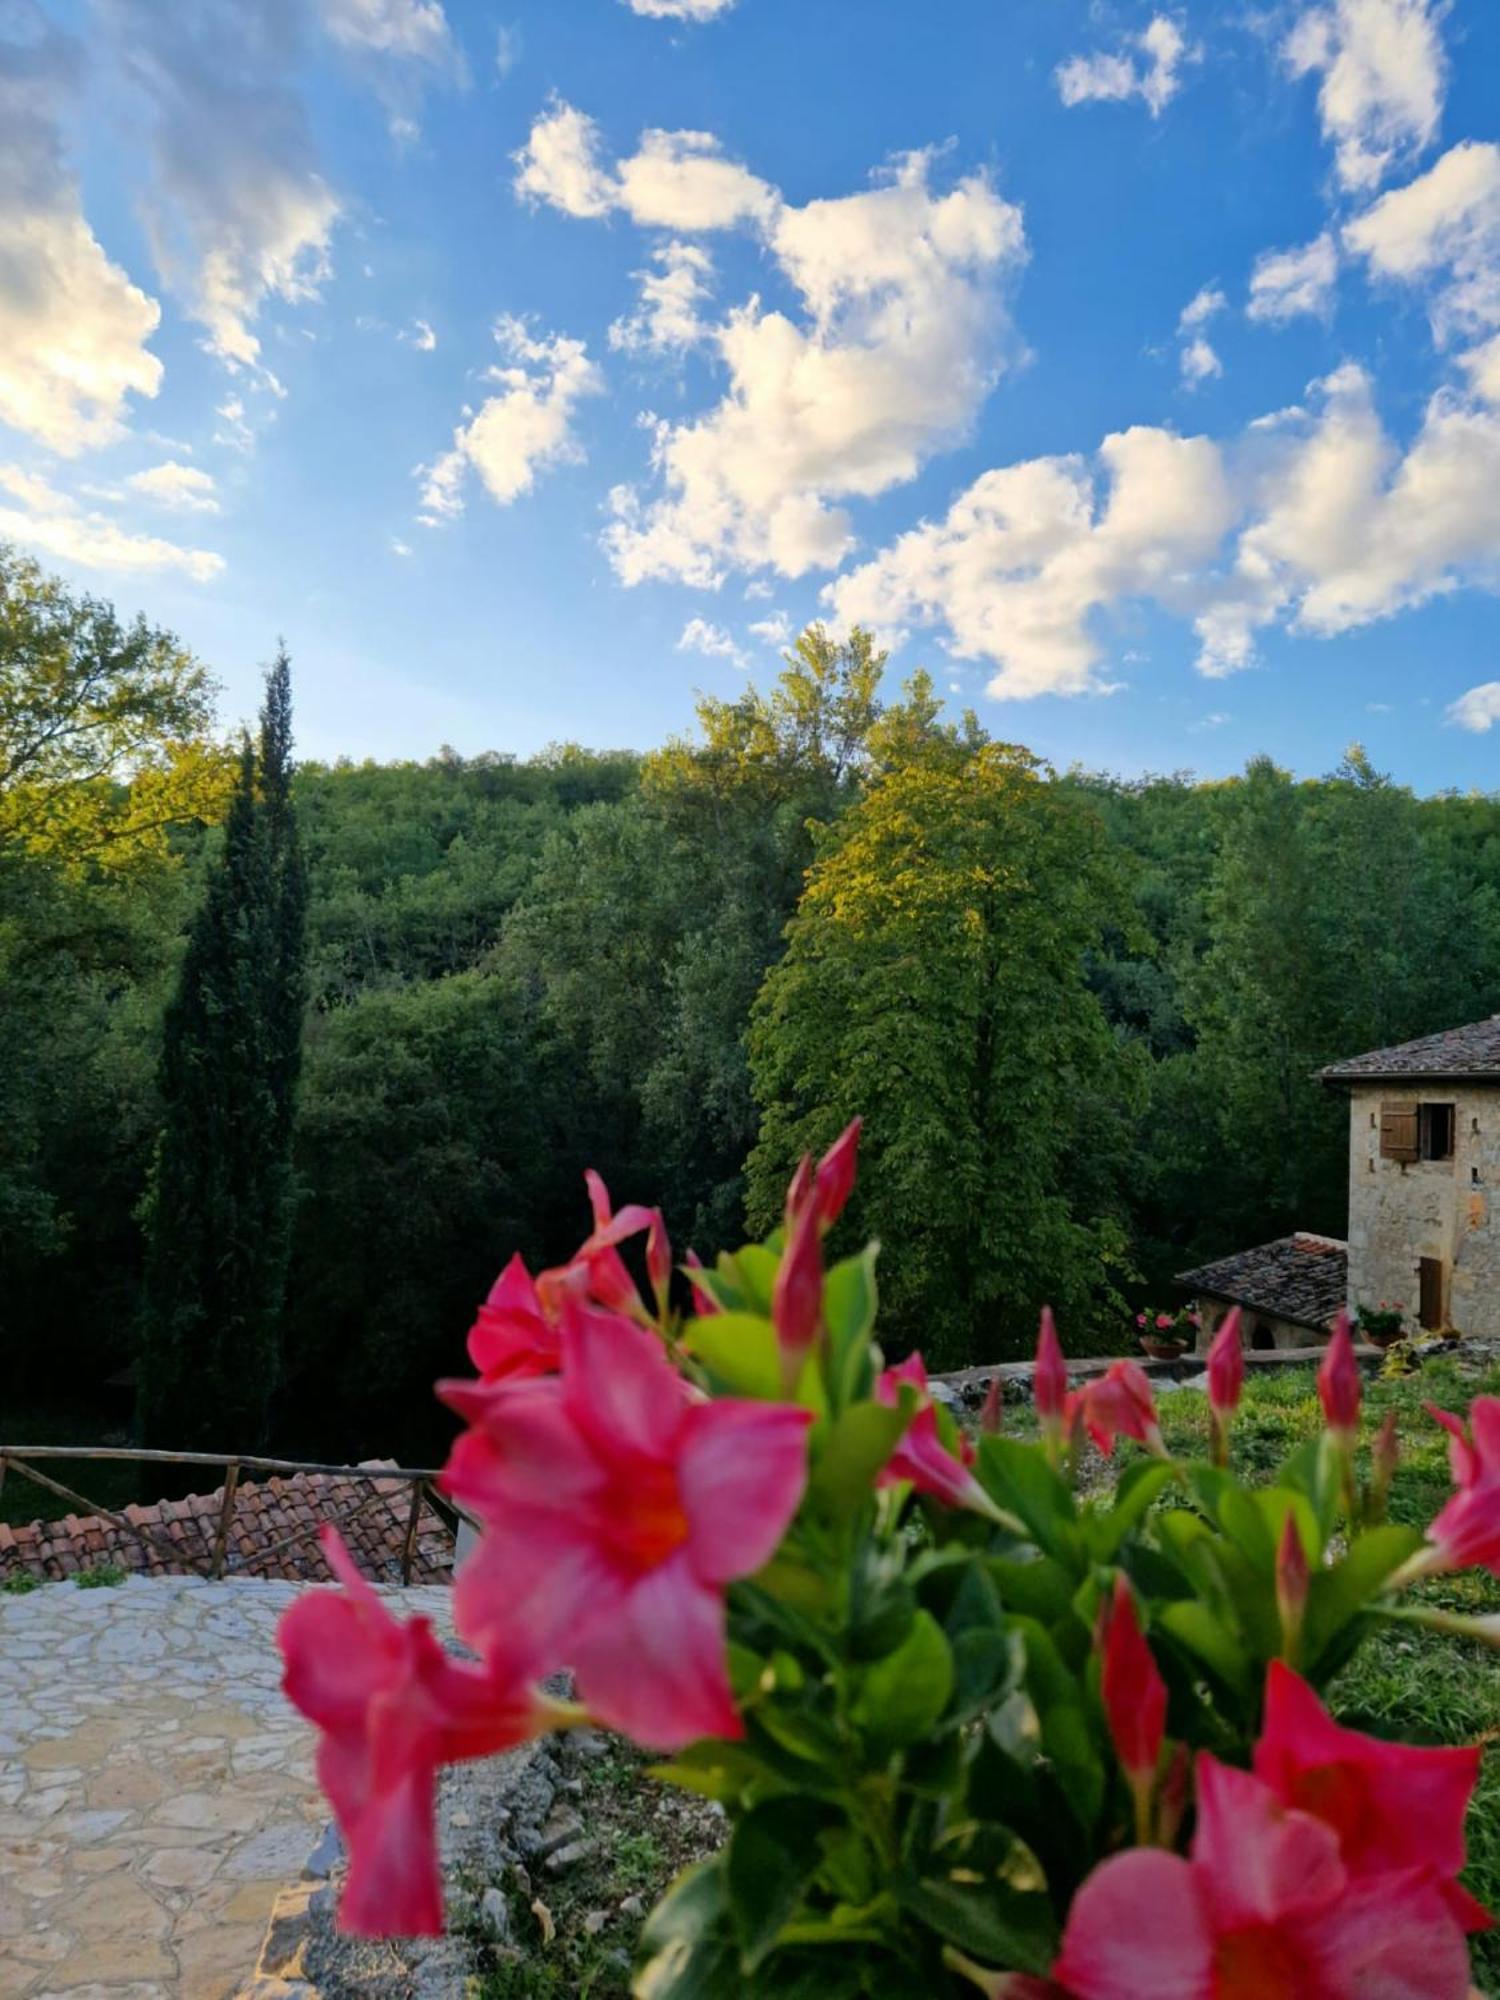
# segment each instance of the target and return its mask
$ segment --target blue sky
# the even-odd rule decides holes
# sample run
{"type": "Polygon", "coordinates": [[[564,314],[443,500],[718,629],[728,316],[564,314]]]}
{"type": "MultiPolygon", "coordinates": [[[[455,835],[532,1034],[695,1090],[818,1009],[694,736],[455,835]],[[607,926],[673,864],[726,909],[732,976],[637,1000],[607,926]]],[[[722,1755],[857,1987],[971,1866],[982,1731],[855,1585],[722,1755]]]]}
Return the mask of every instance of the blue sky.
{"type": "Polygon", "coordinates": [[[556,739],[645,747],[689,723],[696,689],[725,694],[775,672],[781,634],[812,618],[874,624],[900,673],[925,663],[951,701],[1061,764],[1224,773],[1264,750],[1302,773],[1329,769],[1351,739],[1420,790],[1500,783],[1500,10],[1482,0],[1290,0],[1272,7],[1021,0],[109,0],[0,0],[0,530],[78,582],[176,627],[221,673],[231,718],[254,707],[257,665],[283,633],[295,658],[303,753],[423,757],[441,745],[529,753],[556,739]]]}

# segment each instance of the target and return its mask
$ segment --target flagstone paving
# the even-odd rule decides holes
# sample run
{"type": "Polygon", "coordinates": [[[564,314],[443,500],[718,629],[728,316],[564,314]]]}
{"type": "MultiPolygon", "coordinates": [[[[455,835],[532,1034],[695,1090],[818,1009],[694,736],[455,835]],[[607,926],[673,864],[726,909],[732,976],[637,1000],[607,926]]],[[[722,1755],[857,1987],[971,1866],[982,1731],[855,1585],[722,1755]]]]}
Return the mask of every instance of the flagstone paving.
{"type": "MultiPolygon", "coordinates": [[[[299,1875],[328,1816],[312,1776],[313,1736],[280,1695],[274,1623],[300,1587],[283,1581],[133,1578],[117,1587],[86,1590],[56,1582],[24,1596],[0,1596],[0,2000],[226,2000],[253,1969],[277,1891],[299,1875]]],[[[430,1587],[390,1594],[447,1627],[448,1590],[430,1587]]]]}

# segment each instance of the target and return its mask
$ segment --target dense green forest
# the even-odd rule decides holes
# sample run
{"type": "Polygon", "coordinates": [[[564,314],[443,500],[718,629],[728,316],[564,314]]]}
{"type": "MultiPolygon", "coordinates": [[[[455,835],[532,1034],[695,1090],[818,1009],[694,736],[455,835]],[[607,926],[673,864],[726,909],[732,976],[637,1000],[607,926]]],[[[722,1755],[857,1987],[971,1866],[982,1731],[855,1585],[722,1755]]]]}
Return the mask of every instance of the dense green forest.
{"type": "MultiPolygon", "coordinates": [[[[894,689],[866,635],[839,644],[813,627],[770,689],[699,703],[695,730],[647,756],[562,745],[524,761],[502,753],[391,764],[301,764],[290,792],[308,881],[300,1069],[267,1436],[284,1450],[418,1455],[445,1435],[427,1385],[459,1364],[471,1309],[514,1247],[538,1264],[564,1256],[587,1224],[580,1171],[592,1162],[618,1196],[663,1204],[675,1242],[709,1256],[744,1226],[771,1227],[788,1167],[860,1110],[867,1120],[860,1192],[842,1229],[882,1237],[887,1337],[948,1366],[1022,1350],[1049,1298],[1074,1348],[1118,1344],[1128,1307],[1167,1294],[1174,1269],[1299,1225],[1339,1233],[1345,1220],[1343,1104],[1312,1080],[1324,1060],[1486,1014],[1500,1006],[1500,795],[1418,798],[1374,771],[1357,748],[1327,777],[1300,781],[1260,759],[1230,781],[1052,772],[1022,749],[943,715],[923,674],[894,689]]],[[[68,594],[19,557],[0,552],[0,1429],[131,1369],[152,1313],[145,1244],[165,1186],[203,1176],[162,1039],[235,833],[236,751],[216,728],[211,682],[170,635],[68,594]]],[[[130,1422],[128,1386],[96,1402],[100,1424],[130,1422]]],[[[205,1368],[200,1436],[225,1406],[205,1368]]]]}

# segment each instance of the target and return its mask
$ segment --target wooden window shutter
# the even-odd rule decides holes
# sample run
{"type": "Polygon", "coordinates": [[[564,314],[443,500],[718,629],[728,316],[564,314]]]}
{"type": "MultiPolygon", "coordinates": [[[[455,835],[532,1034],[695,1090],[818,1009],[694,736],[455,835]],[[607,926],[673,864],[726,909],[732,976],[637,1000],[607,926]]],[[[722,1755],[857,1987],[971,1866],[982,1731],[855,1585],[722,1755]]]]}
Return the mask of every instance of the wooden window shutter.
{"type": "Polygon", "coordinates": [[[1387,1102],[1381,1106],[1380,1151],[1382,1157],[1403,1162],[1414,1162],[1420,1157],[1418,1107],[1413,1104],[1404,1105],[1387,1102]]]}

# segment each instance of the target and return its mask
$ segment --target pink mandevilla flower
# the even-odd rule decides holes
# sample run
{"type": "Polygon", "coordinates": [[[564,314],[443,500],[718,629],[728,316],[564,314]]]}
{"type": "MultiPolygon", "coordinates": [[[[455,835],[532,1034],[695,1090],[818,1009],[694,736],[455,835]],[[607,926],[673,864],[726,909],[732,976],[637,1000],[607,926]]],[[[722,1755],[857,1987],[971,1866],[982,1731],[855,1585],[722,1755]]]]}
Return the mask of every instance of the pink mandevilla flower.
{"type": "Polygon", "coordinates": [[[277,1636],[284,1661],[283,1688],[291,1703],[320,1730],[316,1769],[350,1854],[340,1911],[341,1927],[365,1935],[431,1935],[441,1931],[443,1914],[434,1822],[434,1780],[440,1764],[492,1755],[553,1726],[563,1712],[519,1679],[460,1663],[446,1652],[424,1617],[402,1622],[393,1617],[355,1566],[335,1529],[322,1529],[323,1548],[343,1591],[315,1591],[300,1598],[282,1615],[277,1636]]]}
{"type": "Polygon", "coordinates": [[[1351,1878],[1373,1878],[1395,1870],[1428,1870],[1438,1882],[1452,1914],[1464,1930],[1489,1929],[1489,1916],[1455,1881],[1465,1863],[1464,1818],[1480,1770],[1480,1747],[1425,1748],[1377,1739],[1335,1723],[1309,1684],[1278,1661],[1269,1668],[1262,1733],[1254,1749],[1253,1770],[1286,1808],[1308,1812],[1333,1829],[1338,1838],[1340,1857],[1351,1878]]]}
{"type": "Polygon", "coordinates": [[[653,1318],[642,1301],[636,1285],[619,1254],[617,1244],[641,1232],[659,1231],[669,1269],[670,1255],[659,1212],[632,1203],[613,1214],[607,1188],[596,1171],[590,1169],[584,1174],[596,1226],[573,1260],[587,1269],[589,1293],[599,1304],[649,1326],[653,1318]]]}
{"type": "Polygon", "coordinates": [[[562,1306],[562,1376],[503,1385],[447,1381],[438,1391],[471,1427],[456,1442],[444,1476],[444,1487],[481,1518],[486,1532],[455,1582],[455,1618],[461,1636],[491,1659],[521,1660],[533,1674],[571,1664],[582,1699],[602,1720],[654,1748],[675,1749],[697,1737],[742,1735],[727,1676],[723,1595],[727,1584],[760,1568],[774,1553],[800,1502],[806,1481],[807,1410],[778,1404],[698,1397],[671,1367],[657,1339],[622,1319],[568,1300],[562,1306]]]}
{"type": "Polygon", "coordinates": [[[468,1354],[483,1380],[492,1382],[555,1372],[560,1363],[560,1344],[555,1318],[547,1313],[537,1286],[518,1251],[503,1270],[478,1312],[467,1339],[468,1354]]]}
{"type": "Polygon", "coordinates": [[[1354,1351],[1348,1314],[1340,1310],[1318,1372],[1318,1390],[1327,1426],[1342,1442],[1351,1443],[1358,1432],[1362,1392],[1360,1370],[1354,1351]]]}
{"type": "Polygon", "coordinates": [[[1409,1566],[1415,1574],[1469,1567],[1483,1567],[1500,1576],[1500,1397],[1484,1396],[1473,1399],[1467,1426],[1456,1416],[1428,1403],[1428,1412],[1449,1434],[1449,1460],[1456,1491],[1427,1530],[1429,1545],[1409,1566]]]}
{"type": "Polygon", "coordinates": [[[1106,1860],[1084,1881],[1072,1903],[1053,1977],[1076,2000],[1273,2000],[1466,2000],[1470,1965],[1463,1934],[1430,1870],[1395,1869],[1370,1880],[1353,1877],[1342,1861],[1336,1831],[1308,1811],[1287,1808],[1260,1777],[1226,1766],[1205,1751],[1197,1759],[1197,1819],[1190,1858],[1140,1846],[1106,1860]]]}
{"type": "Polygon", "coordinates": [[[1139,1364],[1126,1358],[1111,1362],[1103,1375],[1086,1383],[1077,1393],[1076,1405],[1096,1447],[1107,1456],[1112,1455],[1115,1438],[1120,1435],[1136,1440],[1161,1457],[1167,1455],[1157,1420],[1150,1380],[1139,1364]]]}
{"type": "Polygon", "coordinates": [[[648,1230],[647,1264],[659,1311],[664,1313],[672,1256],[660,1212],[631,1204],[614,1216],[605,1184],[591,1169],[585,1176],[596,1228],[568,1264],[531,1276],[519,1251],[513,1255],[480,1308],[468,1337],[468,1353],[482,1379],[488,1382],[555,1373],[560,1363],[559,1319],[563,1297],[591,1298],[648,1325],[653,1322],[615,1246],[629,1236],[648,1230]]]}
{"type": "Polygon", "coordinates": [[[1101,1698],[1116,1755],[1133,1788],[1149,1789],[1155,1778],[1165,1734],[1167,1690],[1139,1624],[1133,1593],[1124,1574],[1118,1574],[1102,1625],[1101,1698]]]}
{"type": "Polygon", "coordinates": [[[992,1515],[995,1508],[970,1470],[975,1454],[971,1439],[959,1433],[957,1458],[942,1442],[922,1356],[915,1354],[884,1371],[876,1382],[875,1399],[890,1408],[897,1405],[903,1384],[916,1390],[921,1400],[909,1425],[876,1482],[883,1487],[908,1481],[920,1491],[949,1505],[992,1515]]]}

